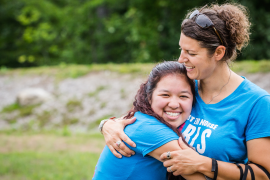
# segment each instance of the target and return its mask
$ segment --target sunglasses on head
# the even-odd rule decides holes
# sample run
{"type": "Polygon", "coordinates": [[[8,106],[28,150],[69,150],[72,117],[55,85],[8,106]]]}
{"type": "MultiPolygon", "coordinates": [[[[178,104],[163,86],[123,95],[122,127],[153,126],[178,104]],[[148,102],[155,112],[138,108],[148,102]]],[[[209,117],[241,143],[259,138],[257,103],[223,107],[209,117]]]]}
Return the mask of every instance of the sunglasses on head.
{"type": "Polygon", "coordinates": [[[204,14],[202,14],[196,9],[197,10],[193,11],[189,17],[189,19],[191,19],[196,16],[195,21],[197,25],[204,29],[206,29],[210,27],[213,27],[214,30],[220,40],[222,45],[223,45],[223,42],[220,36],[213,23],[209,18],[209,17],[204,14]]]}

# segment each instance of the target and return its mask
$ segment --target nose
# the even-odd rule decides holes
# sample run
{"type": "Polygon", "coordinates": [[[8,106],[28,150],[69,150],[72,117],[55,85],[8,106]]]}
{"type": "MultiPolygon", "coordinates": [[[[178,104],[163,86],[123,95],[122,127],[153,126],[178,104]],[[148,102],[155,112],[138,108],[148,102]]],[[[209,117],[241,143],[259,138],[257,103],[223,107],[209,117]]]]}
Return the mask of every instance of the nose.
{"type": "Polygon", "coordinates": [[[179,101],[175,98],[171,98],[168,104],[168,106],[172,109],[177,109],[181,106],[180,105],[179,101]]]}
{"type": "Polygon", "coordinates": [[[183,63],[187,61],[187,59],[185,55],[185,53],[182,49],[179,57],[178,60],[179,63],[183,63]]]}

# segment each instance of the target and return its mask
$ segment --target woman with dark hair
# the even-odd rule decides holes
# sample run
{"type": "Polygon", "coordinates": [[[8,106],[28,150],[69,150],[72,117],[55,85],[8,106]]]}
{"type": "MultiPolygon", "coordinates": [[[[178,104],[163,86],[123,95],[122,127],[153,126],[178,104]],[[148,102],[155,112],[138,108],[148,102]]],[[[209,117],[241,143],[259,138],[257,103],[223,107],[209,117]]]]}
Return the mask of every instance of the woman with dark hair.
{"type": "MultiPolygon", "coordinates": [[[[135,155],[129,158],[117,159],[110,151],[107,146],[104,149],[97,164],[93,180],[111,179],[115,180],[136,179],[144,179],[167,180],[166,169],[160,159],[160,155],[165,151],[171,151],[180,149],[177,140],[182,136],[178,129],[186,120],[189,116],[192,108],[195,90],[194,82],[186,76],[186,70],[183,64],[171,61],[162,63],[154,67],[149,76],[147,81],[141,85],[135,97],[135,101],[133,103],[133,107],[125,118],[130,118],[134,115],[138,120],[125,128],[125,133],[132,138],[137,145],[137,148],[132,148],[136,153],[135,155]]],[[[117,142],[118,146],[122,143],[121,141],[117,142]]],[[[169,179],[177,178],[172,176],[169,179]]]]}
{"type": "MultiPolygon", "coordinates": [[[[167,153],[162,154],[161,158],[164,162],[164,165],[169,172],[173,172],[174,175],[200,173],[204,174],[206,179],[233,179],[237,180],[254,179],[270,179],[270,115],[270,95],[266,92],[245,78],[238,75],[232,71],[228,65],[230,61],[234,60],[237,55],[237,50],[240,50],[249,43],[250,25],[246,8],[239,4],[227,3],[220,5],[215,4],[190,11],[181,25],[181,32],[179,44],[181,51],[178,61],[184,64],[187,70],[187,74],[189,78],[196,80],[196,89],[195,93],[196,101],[191,113],[182,130],[185,139],[197,152],[188,147],[180,140],[179,142],[182,149],[170,153],[172,159],[167,159],[167,153]]],[[[107,143],[111,150],[115,155],[120,156],[115,150],[124,155],[130,155],[132,152],[124,144],[119,147],[113,145],[114,142],[120,139],[132,145],[132,141],[121,131],[128,124],[134,121],[134,118],[126,121],[121,120],[116,122],[107,121],[102,130],[107,143]]]]}

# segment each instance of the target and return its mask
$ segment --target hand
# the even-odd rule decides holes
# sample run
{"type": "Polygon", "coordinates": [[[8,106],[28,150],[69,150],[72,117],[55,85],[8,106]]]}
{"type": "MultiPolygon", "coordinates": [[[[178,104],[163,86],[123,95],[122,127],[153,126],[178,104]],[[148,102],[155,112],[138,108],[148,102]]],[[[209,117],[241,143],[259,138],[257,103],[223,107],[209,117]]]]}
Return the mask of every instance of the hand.
{"type": "Polygon", "coordinates": [[[168,159],[167,156],[167,152],[164,153],[160,156],[161,160],[162,161],[164,166],[167,167],[167,171],[170,172],[172,171],[174,176],[183,175],[188,175],[193,174],[197,172],[199,167],[202,163],[204,159],[204,156],[199,155],[198,153],[191,148],[186,145],[183,141],[181,137],[180,137],[178,143],[179,141],[179,145],[182,150],[175,151],[171,151],[171,159],[168,159]],[[169,168],[170,166],[170,170],[169,168]]]}
{"type": "Polygon", "coordinates": [[[110,120],[105,123],[102,129],[102,132],[104,136],[106,144],[109,148],[112,153],[117,157],[120,158],[122,157],[121,154],[127,157],[131,157],[130,156],[135,154],[135,152],[130,150],[125,144],[126,143],[121,143],[119,146],[115,143],[118,141],[124,141],[128,144],[133,147],[136,147],[135,143],[132,141],[130,139],[123,131],[126,125],[128,125],[134,123],[136,119],[134,116],[133,118],[129,119],[125,119],[121,118],[117,119],[117,121],[110,120]]]}

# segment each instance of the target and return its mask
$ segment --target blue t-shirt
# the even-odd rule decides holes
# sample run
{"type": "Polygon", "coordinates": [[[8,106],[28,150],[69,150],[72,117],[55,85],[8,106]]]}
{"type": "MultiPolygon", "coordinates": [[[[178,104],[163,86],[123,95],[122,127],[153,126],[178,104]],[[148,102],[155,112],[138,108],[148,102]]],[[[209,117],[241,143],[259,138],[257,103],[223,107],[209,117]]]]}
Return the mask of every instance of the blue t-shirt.
{"type": "Polygon", "coordinates": [[[128,146],[135,151],[135,155],[128,158],[123,156],[121,159],[118,158],[113,155],[107,146],[106,146],[101,154],[98,162],[96,168],[93,180],[105,180],[109,179],[116,180],[133,180],[144,179],[167,180],[167,171],[163,164],[163,163],[152,157],[147,154],[158,148],[163,145],[173,140],[177,140],[179,137],[173,130],[153,117],[146,114],[140,112],[136,112],[135,116],[137,120],[132,124],[127,126],[124,131],[136,144],[136,148],[128,146]]]}
{"type": "Polygon", "coordinates": [[[247,149],[246,142],[253,139],[265,137],[270,137],[270,95],[256,85],[244,78],[244,80],[233,93],[221,101],[215,104],[205,104],[198,94],[198,88],[196,87],[196,102],[189,117],[184,126],[182,131],[185,138],[188,143],[195,148],[197,152],[205,156],[228,162],[236,162],[243,163],[247,161],[247,149]]]}

